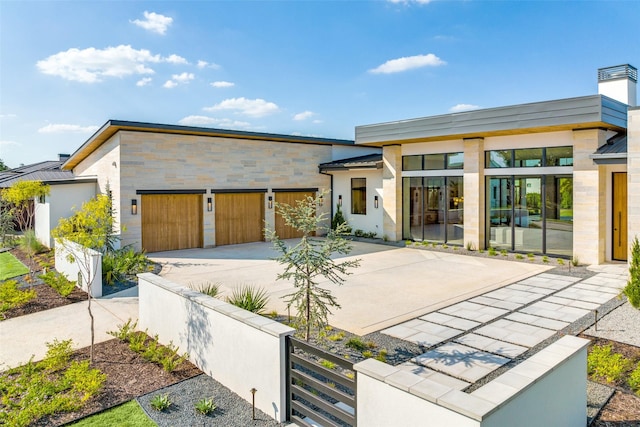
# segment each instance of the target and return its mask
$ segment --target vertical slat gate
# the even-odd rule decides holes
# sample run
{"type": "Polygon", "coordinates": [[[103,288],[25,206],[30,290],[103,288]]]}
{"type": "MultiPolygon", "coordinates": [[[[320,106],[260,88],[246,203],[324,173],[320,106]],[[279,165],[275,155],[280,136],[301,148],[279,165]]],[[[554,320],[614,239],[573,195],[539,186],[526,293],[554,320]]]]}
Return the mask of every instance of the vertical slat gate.
{"type": "Polygon", "coordinates": [[[305,427],[315,424],[327,427],[332,426],[356,426],[356,400],[357,390],[356,374],[352,362],[336,355],[325,351],[293,337],[287,337],[287,361],[286,365],[287,395],[287,408],[288,420],[305,427]]]}

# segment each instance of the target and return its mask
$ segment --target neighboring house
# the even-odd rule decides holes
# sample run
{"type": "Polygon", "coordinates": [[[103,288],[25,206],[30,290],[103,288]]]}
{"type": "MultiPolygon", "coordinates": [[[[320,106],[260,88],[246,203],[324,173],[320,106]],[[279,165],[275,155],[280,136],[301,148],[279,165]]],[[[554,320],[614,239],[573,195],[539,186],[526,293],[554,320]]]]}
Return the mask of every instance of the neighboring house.
{"type": "Polygon", "coordinates": [[[0,190],[7,188],[19,181],[40,181],[50,186],[50,195],[34,201],[35,216],[34,221],[36,236],[40,242],[49,247],[54,246],[50,231],[57,226],[59,219],[71,216],[75,207],[80,207],[82,203],[95,195],[97,181],[95,177],[75,177],[71,171],[62,170],[61,166],[70,156],[61,153],[57,161],[46,161],[28,165],[0,172],[0,190]]]}
{"type": "Polygon", "coordinates": [[[391,240],[411,239],[464,245],[478,249],[491,247],[521,252],[576,257],[583,263],[601,263],[605,261],[627,259],[631,241],[640,231],[640,112],[636,107],[637,69],[629,65],[598,69],[598,95],[463,112],[356,127],[356,146],[382,147],[382,159],[371,157],[362,163],[358,158],[320,165],[322,171],[333,175],[334,198],[342,196],[344,211],[355,227],[368,228],[391,240]],[[375,197],[381,209],[372,208],[375,197]]]}
{"type": "MultiPolygon", "coordinates": [[[[355,147],[354,141],[135,122],[109,120],[63,164],[63,170],[72,171],[76,178],[97,176],[99,193],[105,193],[108,183],[114,200],[116,221],[120,231],[122,245],[129,245],[151,252],[252,242],[264,240],[264,227],[274,228],[282,238],[297,236],[275,213],[274,202],[292,203],[308,195],[314,196],[331,187],[331,177],[318,172],[317,165],[348,157],[381,152],[378,147],[355,147]]],[[[319,208],[327,213],[331,211],[331,200],[326,200],[319,208]]]]}

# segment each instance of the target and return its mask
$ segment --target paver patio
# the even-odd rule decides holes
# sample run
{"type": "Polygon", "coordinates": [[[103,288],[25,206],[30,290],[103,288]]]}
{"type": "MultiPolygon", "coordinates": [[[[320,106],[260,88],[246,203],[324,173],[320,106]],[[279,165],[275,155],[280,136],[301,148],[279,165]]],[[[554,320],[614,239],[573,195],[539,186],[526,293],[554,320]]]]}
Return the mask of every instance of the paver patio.
{"type": "Polygon", "coordinates": [[[442,380],[444,375],[462,382],[459,386],[477,381],[555,334],[617,296],[626,283],[626,265],[600,266],[593,269],[600,272],[594,276],[583,280],[579,278],[546,273],[539,274],[510,285],[452,305],[381,331],[386,334],[423,345],[428,350],[402,367],[417,374],[428,368],[424,375],[440,385],[451,384],[449,379],[442,380]],[[426,328],[438,339],[423,339],[420,331],[426,328]],[[436,325],[441,325],[445,329],[438,329],[436,325]]]}

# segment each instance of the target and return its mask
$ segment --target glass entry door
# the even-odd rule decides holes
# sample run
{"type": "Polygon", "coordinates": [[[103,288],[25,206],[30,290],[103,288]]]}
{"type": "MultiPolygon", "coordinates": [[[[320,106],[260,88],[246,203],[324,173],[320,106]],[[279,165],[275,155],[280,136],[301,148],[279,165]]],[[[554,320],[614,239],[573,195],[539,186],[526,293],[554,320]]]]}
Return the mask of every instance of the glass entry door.
{"type": "Polygon", "coordinates": [[[488,221],[489,223],[489,245],[498,249],[512,249],[512,227],[513,223],[512,212],[513,207],[512,202],[513,197],[510,177],[493,177],[489,179],[488,197],[489,201],[488,205],[489,215],[488,221]]]}
{"type": "Polygon", "coordinates": [[[514,182],[515,203],[514,210],[514,244],[513,249],[517,251],[528,252],[542,252],[543,249],[542,232],[543,225],[542,220],[542,183],[540,177],[515,177],[514,182]]]}

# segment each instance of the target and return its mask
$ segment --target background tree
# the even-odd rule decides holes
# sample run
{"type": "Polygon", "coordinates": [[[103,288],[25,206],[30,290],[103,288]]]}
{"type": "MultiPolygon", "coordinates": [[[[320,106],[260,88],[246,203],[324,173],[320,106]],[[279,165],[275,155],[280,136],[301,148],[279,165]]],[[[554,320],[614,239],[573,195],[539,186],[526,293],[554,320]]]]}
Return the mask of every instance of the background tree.
{"type": "Polygon", "coordinates": [[[68,251],[68,261],[76,263],[80,272],[82,280],[87,286],[88,309],[90,320],[91,343],[90,348],[90,363],[93,363],[95,331],[94,326],[94,318],[91,305],[92,295],[91,285],[95,277],[100,257],[93,256],[93,251],[104,252],[110,235],[113,229],[114,221],[112,214],[111,203],[109,196],[102,194],[83,204],[81,209],[75,212],[73,216],[60,219],[57,227],[51,232],[56,241],[56,247],[59,245],[68,251]],[[73,242],[81,246],[79,250],[68,243],[73,242]]]}
{"type": "Polygon", "coordinates": [[[317,214],[316,209],[320,197],[325,197],[325,192],[316,198],[309,196],[302,200],[297,201],[295,206],[275,202],[276,212],[283,217],[285,223],[303,234],[298,244],[291,247],[281,240],[273,230],[266,230],[267,238],[274,243],[274,248],[281,254],[275,259],[285,267],[284,272],[277,275],[277,280],[292,280],[296,291],[283,297],[289,307],[294,306],[297,312],[296,321],[298,325],[304,328],[304,337],[308,342],[312,328],[322,329],[327,323],[331,308],[341,308],[329,289],[320,288],[318,281],[322,278],[340,286],[344,281],[344,275],[352,274],[346,270],[359,266],[359,259],[338,262],[330,257],[334,254],[349,254],[352,248],[351,243],[342,237],[348,227],[347,222],[338,223],[335,230],[325,225],[329,222],[327,213],[317,214]],[[325,238],[313,236],[327,233],[325,238]]]}
{"type": "Polygon", "coordinates": [[[47,195],[51,192],[49,185],[44,184],[40,181],[32,181],[27,180],[23,181],[18,181],[8,188],[1,192],[2,199],[12,205],[15,218],[22,232],[33,227],[33,220],[35,215],[35,211],[33,207],[33,199],[47,195]]]}
{"type": "Polygon", "coordinates": [[[7,167],[6,165],[2,159],[0,159],[0,171],[4,171],[9,169],[8,165],[7,167]]]}
{"type": "Polygon", "coordinates": [[[13,212],[9,204],[0,197],[0,247],[6,246],[9,240],[8,236],[14,229],[14,217],[13,212]]]}

